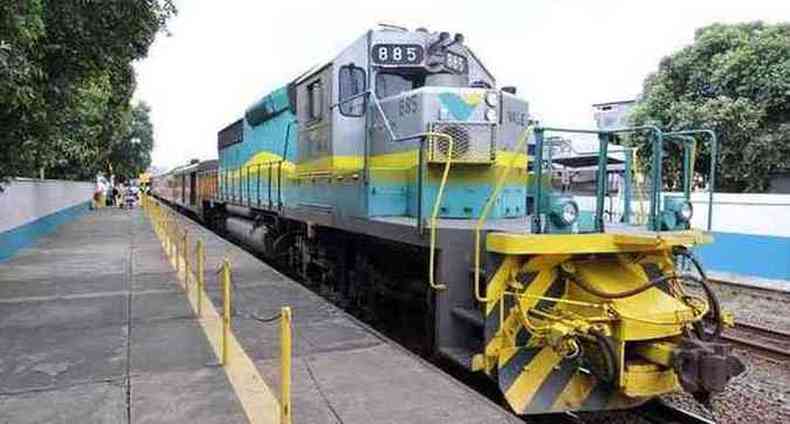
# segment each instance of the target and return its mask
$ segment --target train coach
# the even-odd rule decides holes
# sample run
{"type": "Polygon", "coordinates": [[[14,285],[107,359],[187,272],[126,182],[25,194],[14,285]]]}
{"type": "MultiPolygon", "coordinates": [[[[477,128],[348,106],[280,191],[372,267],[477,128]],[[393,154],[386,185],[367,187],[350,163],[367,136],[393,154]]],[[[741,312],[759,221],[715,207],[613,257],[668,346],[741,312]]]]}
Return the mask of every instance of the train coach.
{"type": "Polygon", "coordinates": [[[715,134],[704,130],[667,133],[656,127],[580,130],[542,127],[532,120],[529,104],[511,87],[501,87],[460,34],[386,27],[368,31],[330,61],[317,66],[251,105],[241,118],[219,131],[216,171],[195,163],[154,179],[154,194],[192,212],[218,231],[222,231],[354,309],[398,315],[409,329],[419,334],[430,351],[472,371],[491,376],[516,414],[631,408],[660,395],[684,389],[703,402],[724,389],[729,379],[743,371],[743,365],[718,338],[729,320],[708,286],[703,268],[690,249],[713,240],[706,232],[690,227],[693,210],[689,201],[693,152],[699,142],[712,143],[715,158],[715,134]],[[652,139],[648,220],[639,223],[625,216],[617,223],[605,222],[607,149],[624,132],[652,139]],[[551,188],[546,133],[590,133],[599,138],[598,169],[593,207],[585,211],[574,198],[551,188]],[[664,146],[675,143],[684,154],[684,192],[672,195],[661,193],[664,146]],[[683,272],[680,261],[693,264],[694,272],[683,272]]]}
{"type": "Polygon", "coordinates": [[[205,202],[216,194],[216,176],[218,165],[216,160],[203,161],[193,160],[188,165],[180,166],[169,171],[150,178],[151,191],[160,198],[185,211],[189,211],[196,216],[203,216],[205,202]]]}

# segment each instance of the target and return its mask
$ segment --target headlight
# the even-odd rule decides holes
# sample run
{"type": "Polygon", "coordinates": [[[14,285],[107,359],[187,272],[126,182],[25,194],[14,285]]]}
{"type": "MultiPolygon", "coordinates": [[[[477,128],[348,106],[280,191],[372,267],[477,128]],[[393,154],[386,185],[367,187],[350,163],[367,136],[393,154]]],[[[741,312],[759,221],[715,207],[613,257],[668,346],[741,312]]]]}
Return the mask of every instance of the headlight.
{"type": "Polygon", "coordinates": [[[689,200],[683,196],[674,195],[672,196],[666,196],[664,200],[665,205],[661,215],[661,230],[673,231],[687,229],[689,228],[690,221],[693,215],[693,207],[689,200]]]}
{"type": "Polygon", "coordinates": [[[486,94],[485,99],[486,104],[491,107],[496,107],[498,104],[498,96],[497,92],[491,91],[486,94]]]}
{"type": "Polygon", "coordinates": [[[571,225],[576,222],[579,214],[579,209],[577,204],[572,200],[558,198],[552,202],[551,213],[550,215],[555,224],[559,227],[566,227],[571,225]]]}
{"type": "Polygon", "coordinates": [[[693,214],[693,208],[691,203],[686,201],[682,203],[679,207],[677,211],[678,218],[682,221],[687,222],[692,218],[693,214]]]}
{"type": "Polygon", "coordinates": [[[578,207],[575,202],[569,201],[562,206],[562,220],[568,225],[573,224],[576,220],[578,216],[578,207]]]}
{"type": "Polygon", "coordinates": [[[485,119],[488,121],[493,122],[497,120],[497,113],[495,109],[487,109],[485,113],[485,119]]]}

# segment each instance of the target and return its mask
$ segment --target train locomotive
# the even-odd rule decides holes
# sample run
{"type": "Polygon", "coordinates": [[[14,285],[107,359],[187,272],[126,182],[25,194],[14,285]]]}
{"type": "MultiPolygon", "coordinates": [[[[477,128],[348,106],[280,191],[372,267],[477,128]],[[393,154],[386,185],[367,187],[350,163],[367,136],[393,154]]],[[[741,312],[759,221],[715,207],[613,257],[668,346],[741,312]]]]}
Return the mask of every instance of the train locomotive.
{"type": "Polygon", "coordinates": [[[512,409],[520,415],[630,408],[662,394],[683,390],[706,402],[744,368],[718,336],[731,317],[721,309],[691,248],[713,241],[707,232],[691,228],[691,155],[685,154],[684,193],[671,195],[661,193],[663,143],[679,143],[685,150],[713,132],[701,131],[668,134],[655,127],[579,131],[540,126],[531,119],[529,104],[511,87],[498,88],[495,78],[459,35],[386,27],[368,31],[330,61],[312,69],[252,104],[239,119],[218,132],[218,163],[195,163],[153,178],[152,192],[260,253],[349,307],[367,311],[394,309],[411,331],[421,332],[432,353],[494,380],[512,409]],[[619,133],[639,133],[653,140],[648,222],[632,223],[627,216],[615,223],[604,222],[607,150],[619,133]],[[599,167],[594,207],[584,212],[574,198],[551,188],[546,134],[584,131],[599,137],[599,167]],[[695,273],[680,271],[679,261],[693,263],[695,273]]]}

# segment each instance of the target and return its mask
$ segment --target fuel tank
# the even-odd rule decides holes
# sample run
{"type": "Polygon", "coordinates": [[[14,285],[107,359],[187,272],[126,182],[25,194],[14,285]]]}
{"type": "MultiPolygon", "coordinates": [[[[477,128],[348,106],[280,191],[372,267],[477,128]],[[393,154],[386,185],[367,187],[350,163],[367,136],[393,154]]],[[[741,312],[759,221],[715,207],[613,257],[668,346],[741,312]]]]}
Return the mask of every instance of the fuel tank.
{"type": "Polygon", "coordinates": [[[226,219],[226,230],[236,239],[247,245],[249,247],[261,252],[265,251],[265,246],[264,241],[267,230],[265,226],[256,226],[254,221],[241,217],[233,216],[226,219]]]}

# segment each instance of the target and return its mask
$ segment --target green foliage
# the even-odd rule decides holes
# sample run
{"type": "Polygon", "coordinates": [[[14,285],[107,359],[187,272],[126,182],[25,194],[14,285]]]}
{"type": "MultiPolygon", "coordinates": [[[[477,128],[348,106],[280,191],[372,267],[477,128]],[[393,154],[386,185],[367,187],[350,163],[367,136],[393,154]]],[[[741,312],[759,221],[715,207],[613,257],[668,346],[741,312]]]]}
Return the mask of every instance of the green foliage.
{"type": "Polygon", "coordinates": [[[122,137],[120,142],[112,146],[108,153],[108,159],[117,174],[135,177],[145,171],[151,164],[151,152],[154,146],[153,133],[153,126],[149,118],[150,108],[145,103],[141,103],[132,108],[129,115],[128,132],[122,137]]]}
{"type": "MultiPolygon", "coordinates": [[[[790,24],[769,25],[757,22],[733,25],[714,24],[697,30],[693,44],[663,59],[657,72],[646,78],[643,95],[631,115],[634,125],[650,123],[668,131],[710,127],[719,134],[720,148],[717,165],[717,190],[735,192],[767,190],[772,172],[790,169],[790,39],[790,24]]],[[[680,187],[680,160],[682,156],[677,146],[669,145],[665,148],[672,159],[665,162],[665,182],[670,189],[680,187]]],[[[707,176],[710,165],[710,146],[698,143],[695,170],[707,176]]],[[[636,143],[644,145],[639,151],[648,157],[650,150],[645,139],[634,139],[636,143]]]]}
{"type": "Polygon", "coordinates": [[[165,28],[166,21],[176,12],[171,0],[14,0],[0,2],[0,176],[36,176],[41,168],[49,178],[88,178],[103,170],[107,171],[113,159],[116,168],[131,172],[149,159],[152,137],[132,149],[122,150],[133,155],[128,158],[116,153],[127,145],[133,134],[144,134],[146,125],[150,131],[149,108],[145,105],[131,106],[130,101],[135,88],[135,77],[131,62],[145,57],[157,33],[165,28]],[[147,145],[149,150],[144,154],[136,150],[147,145]]]}

